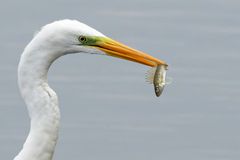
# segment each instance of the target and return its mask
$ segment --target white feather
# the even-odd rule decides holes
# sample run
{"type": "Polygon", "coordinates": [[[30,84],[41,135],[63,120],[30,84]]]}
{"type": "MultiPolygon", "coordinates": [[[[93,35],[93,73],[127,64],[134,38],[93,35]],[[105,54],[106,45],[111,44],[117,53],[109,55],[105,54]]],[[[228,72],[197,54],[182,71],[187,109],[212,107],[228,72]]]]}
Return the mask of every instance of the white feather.
{"type": "Polygon", "coordinates": [[[57,141],[60,117],[60,113],[58,105],[58,99],[56,94],[49,86],[47,82],[47,75],[49,68],[54,61],[59,57],[66,54],[71,53],[87,52],[88,53],[102,53],[100,50],[92,49],[82,46],[74,45],[78,43],[78,37],[81,35],[104,36],[103,34],[88,26],[75,20],[63,20],[54,22],[43,27],[34,37],[32,41],[28,44],[23,53],[20,60],[18,70],[18,83],[21,94],[27,106],[27,107],[31,121],[31,126],[30,131],[21,151],[13,160],[51,160],[53,156],[55,146],[57,141]]]}

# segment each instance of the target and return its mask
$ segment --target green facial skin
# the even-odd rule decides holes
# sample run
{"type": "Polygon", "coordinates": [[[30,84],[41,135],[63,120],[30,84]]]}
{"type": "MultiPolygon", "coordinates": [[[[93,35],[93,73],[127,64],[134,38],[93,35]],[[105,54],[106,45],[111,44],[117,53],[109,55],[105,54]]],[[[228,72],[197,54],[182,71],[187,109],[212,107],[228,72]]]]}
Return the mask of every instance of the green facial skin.
{"type": "Polygon", "coordinates": [[[97,46],[105,42],[108,42],[106,41],[110,39],[105,37],[91,36],[80,36],[78,39],[81,44],[81,45],[92,46],[97,46]]]}

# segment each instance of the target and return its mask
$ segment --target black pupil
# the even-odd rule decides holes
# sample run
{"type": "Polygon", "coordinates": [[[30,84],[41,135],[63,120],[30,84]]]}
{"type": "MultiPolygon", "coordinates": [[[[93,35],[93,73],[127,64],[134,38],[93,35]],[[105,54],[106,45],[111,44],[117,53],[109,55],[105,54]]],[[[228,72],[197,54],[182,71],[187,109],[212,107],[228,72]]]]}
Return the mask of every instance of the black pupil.
{"type": "Polygon", "coordinates": [[[80,37],[81,42],[82,41],[85,41],[87,39],[84,37],[80,37]]]}

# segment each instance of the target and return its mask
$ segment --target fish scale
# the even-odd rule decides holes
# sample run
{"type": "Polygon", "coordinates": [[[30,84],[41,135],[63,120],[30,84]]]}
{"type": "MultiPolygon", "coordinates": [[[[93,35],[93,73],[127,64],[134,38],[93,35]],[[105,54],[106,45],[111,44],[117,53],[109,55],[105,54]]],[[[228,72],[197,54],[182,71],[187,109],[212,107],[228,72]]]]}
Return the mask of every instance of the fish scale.
{"type": "Polygon", "coordinates": [[[167,69],[165,65],[158,65],[156,68],[153,80],[154,88],[156,96],[158,97],[162,94],[164,87],[166,84],[166,71],[167,69]]]}

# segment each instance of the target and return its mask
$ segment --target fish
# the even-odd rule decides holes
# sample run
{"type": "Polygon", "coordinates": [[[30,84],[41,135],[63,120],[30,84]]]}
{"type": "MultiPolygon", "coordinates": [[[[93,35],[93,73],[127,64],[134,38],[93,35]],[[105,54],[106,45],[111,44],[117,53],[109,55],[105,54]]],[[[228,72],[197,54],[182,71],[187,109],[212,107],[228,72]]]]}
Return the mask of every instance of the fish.
{"type": "Polygon", "coordinates": [[[153,84],[155,93],[158,98],[162,93],[166,84],[167,84],[166,82],[166,78],[167,66],[165,65],[157,65],[157,66],[152,68],[152,69],[147,72],[146,80],[150,83],[153,84]]]}
{"type": "Polygon", "coordinates": [[[158,98],[161,95],[166,84],[166,71],[167,69],[165,65],[158,65],[156,68],[155,74],[154,75],[154,79],[153,81],[155,93],[158,98]]]}

